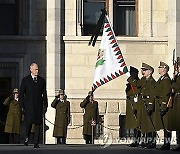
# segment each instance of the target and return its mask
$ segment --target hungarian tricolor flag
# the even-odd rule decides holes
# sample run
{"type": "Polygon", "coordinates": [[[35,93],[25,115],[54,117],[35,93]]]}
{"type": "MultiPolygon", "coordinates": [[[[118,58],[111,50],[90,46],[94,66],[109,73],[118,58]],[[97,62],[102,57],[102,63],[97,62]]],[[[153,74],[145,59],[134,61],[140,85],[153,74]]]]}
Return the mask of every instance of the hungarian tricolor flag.
{"type": "Polygon", "coordinates": [[[101,20],[103,19],[103,33],[102,38],[98,52],[97,58],[95,66],[95,72],[92,87],[92,91],[95,91],[95,89],[108,82],[128,72],[128,68],[127,67],[120,48],[115,37],[114,32],[110,24],[108,16],[105,13],[103,18],[101,20]]]}

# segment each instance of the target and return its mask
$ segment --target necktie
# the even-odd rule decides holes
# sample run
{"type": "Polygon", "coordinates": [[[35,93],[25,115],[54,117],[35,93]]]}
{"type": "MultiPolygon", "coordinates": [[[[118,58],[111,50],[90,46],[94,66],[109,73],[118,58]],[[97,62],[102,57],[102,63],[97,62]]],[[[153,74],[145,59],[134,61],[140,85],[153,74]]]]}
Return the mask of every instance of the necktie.
{"type": "Polygon", "coordinates": [[[34,77],[33,81],[34,79],[34,82],[37,82],[37,77],[34,77]]]}

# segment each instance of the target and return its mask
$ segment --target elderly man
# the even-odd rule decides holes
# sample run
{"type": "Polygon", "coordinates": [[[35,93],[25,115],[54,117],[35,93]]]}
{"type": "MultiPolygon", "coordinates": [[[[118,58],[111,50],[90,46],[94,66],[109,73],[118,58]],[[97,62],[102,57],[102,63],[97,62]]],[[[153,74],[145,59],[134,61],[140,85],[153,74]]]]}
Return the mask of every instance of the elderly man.
{"type": "Polygon", "coordinates": [[[38,70],[39,72],[38,66],[36,63],[32,63],[30,66],[30,74],[23,78],[21,83],[19,100],[23,111],[25,116],[24,119],[24,120],[26,124],[26,136],[24,144],[27,146],[28,144],[29,139],[31,131],[32,125],[33,124],[35,124],[34,145],[34,148],[39,148],[40,127],[43,121],[43,115],[46,113],[48,105],[46,87],[46,83],[45,79],[38,75],[38,70]]]}

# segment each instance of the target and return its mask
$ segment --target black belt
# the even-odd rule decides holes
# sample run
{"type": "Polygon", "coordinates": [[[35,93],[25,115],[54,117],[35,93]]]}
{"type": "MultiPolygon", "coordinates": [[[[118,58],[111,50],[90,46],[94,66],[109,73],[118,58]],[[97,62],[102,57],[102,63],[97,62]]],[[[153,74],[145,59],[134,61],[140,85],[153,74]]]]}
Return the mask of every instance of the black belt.
{"type": "Polygon", "coordinates": [[[148,95],[146,96],[142,96],[143,99],[149,99],[151,97],[148,95]]]}

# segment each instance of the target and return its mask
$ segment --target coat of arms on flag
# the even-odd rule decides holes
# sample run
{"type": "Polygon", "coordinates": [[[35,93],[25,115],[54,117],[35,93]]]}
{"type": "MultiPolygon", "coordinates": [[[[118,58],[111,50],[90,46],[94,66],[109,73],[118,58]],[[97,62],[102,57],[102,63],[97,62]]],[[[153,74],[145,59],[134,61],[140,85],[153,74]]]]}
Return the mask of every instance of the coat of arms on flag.
{"type": "Polygon", "coordinates": [[[92,91],[95,91],[95,89],[108,82],[128,72],[128,70],[121,51],[118,45],[117,41],[115,37],[114,32],[110,24],[109,19],[107,15],[105,15],[104,18],[104,22],[102,39],[100,45],[98,52],[97,58],[95,66],[95,70],[92,88],[92,91]]]}

